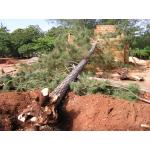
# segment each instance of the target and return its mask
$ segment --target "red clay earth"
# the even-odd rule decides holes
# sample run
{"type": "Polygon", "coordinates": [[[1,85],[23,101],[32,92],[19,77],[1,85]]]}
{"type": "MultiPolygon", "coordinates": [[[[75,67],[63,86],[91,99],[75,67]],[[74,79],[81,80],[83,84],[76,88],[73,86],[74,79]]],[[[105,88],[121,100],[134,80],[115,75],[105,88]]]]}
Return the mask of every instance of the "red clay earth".
{"type": "Polygon", "coordinates": [[[29,104],[30,104],[34,97],[34,93],[30,92],[18,93],[20,92],[3,92],[5,93],[0,93],[0,128],[1,132],[3,130],[7,131],[12,130],[17,130],[20,126],[19,121],[18,123],[17,117],[19,113],[20,112],[29,104]]]}
{"type": "MultiPolygon", "coordinates": [[[[141,103],[129,102],[125,100],[121,100],[104,95],[100,94],[82,96],[78,96],[73,93],[69,93],[62,108],[61,115],[58,125],[59,130],[73,130],[77,131],[94,130],[148,130],[150,129],[141,127],[141,123],[142,124],[150,125],[150,105],[145,103],[141,103]]],[[[17,119],[18,114],[31,103],[31,102],[36,96],[36,92],[25,92],[21,93],[15,92],[9,92],[5,93],[0,93],[0,130],[18,130],[21,126],[17,119]]]]}
{"type": "Polygon", "coordinates": [[[76,95],[72,93],[70,93],[66,104],[64,108],[65,109],[67,110],[68,114],[70,113],[69,119],[70,117],[71,127],[67,126],[69,130],[78,131],[85,131],[89,130],[89,131],[93,130],[97,131],[102,130],[125,130],[123,131],[130,130],[149,130],[146,128],[142,128],[141,125],[142,124],[150,125],[150,106],[149,104],[141,103],[129,102],[125,100],[121,100],[108,96],[100,94],[93,95],[79,96],[76,95]]]}

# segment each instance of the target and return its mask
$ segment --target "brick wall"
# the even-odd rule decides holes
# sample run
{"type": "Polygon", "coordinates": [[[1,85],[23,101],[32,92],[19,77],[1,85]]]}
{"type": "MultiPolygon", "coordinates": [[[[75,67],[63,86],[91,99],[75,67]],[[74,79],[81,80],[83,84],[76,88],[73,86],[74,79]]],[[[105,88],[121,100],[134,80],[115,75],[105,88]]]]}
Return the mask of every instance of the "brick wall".
{"type": "Polygon", "coordinates": [[[115,33],[116,31],[116,27],[113,25],[97,25],[95,30],[95,34],[102,34],[115,33]]]}
{"type": "Polygon", "coordinates": [[[113,34],[116,33],[116,26],[114,25],[97,25],[95,31],[94,29],[94,33],[96,40],[98,40],[101,45],[102,43],[102,45],[107,47],[108,49],[108,45],[111,52],[112,50],[112,53],[114,56],[116,60],[124,62],[125,59],[124,58],[129,56],[124,54],[124,50],[122,49],[121,51],[120,46],[122,38],[123,40],[123,35],[115,35],[112,37],[106,38],[106,39],[104,38],[106,35],[110,34],[114,35],[113,34]],[[107,42],[106,41],[106,40],[107,39],[107,42]]]}

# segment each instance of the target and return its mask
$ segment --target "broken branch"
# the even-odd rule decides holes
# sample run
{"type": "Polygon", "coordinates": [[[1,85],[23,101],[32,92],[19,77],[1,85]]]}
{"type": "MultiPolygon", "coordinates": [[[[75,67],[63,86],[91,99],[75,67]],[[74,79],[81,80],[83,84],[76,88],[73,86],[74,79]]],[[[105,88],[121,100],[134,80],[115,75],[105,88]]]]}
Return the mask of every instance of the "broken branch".
{"type": "MultiPolygon", "coordinates": [[[[123,85],[120,84],[112,80],[104,79],[103,78],[89,77],[90,80],[94,80],[103,81],[107,81],[110,83],[106,85],[111,86],[116,88],[120,88],[126,90],[127,90],[138,99],[141,101],[145,102],[150,104],[150,100],[145,99],[140,97],[132,92],[132,91],[127,88],[127,86],[123,85]]],[[[148,92],[143,89],[140,89],[141,92],[148,92]]]]}

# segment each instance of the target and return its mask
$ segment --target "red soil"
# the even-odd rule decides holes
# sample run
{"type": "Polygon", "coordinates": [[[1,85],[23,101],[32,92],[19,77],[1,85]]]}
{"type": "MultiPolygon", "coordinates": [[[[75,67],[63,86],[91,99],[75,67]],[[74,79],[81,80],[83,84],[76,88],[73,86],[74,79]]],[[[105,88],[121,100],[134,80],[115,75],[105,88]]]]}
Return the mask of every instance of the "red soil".
{"type": "Polygon", "coordinates": [[[0,93],[0,130],[17,130],[19,126],[20,126],[18,120],[17,122],[17,117],[20,111],[26,107],[27,107],[28,103],[29,105],[30,103],[34,97],[34,93],[33,95],[32,92],[28,93],[28,92],[21,93],[17,92],[3,92],[5,93],[0,93]]]}
{"type": "MultiPolygon", "coordinates": [[[[61,112],[60,119],[58,123],[58,127],[62,130],[150,130],[147,128],[143,128],[139,125],[143,124],[150,125],[150,104],[129,102],[124,100],[119,100],[115,98],[108,96],[99,94],[93,95],[82,96],[78,96],[72,93],[69,93],[67,99],[66,97],[65,103],[61,112]]],[[[36,96],[38,92],[25,92],[21,93],[13,92],[9,92],[5,93],[0,93],[0,130],[18,130],[21,126],[17,119],[18,114],[31,103],[31,102],[36,96]]]]}
{"type": "Polygon", "coordinates": [[[113,98],[109,96],[99,94],[93,95],[82,96],[78,96],[72,93],[69,94],[67,105],[66,103],[65,108],[69,114],[70,111],[70,117],[72,121],[72,125],[70,126],[70,130],[149,130],[141,127],[141,124],[145,124],[150,125],[150,106],[149,104],[141,103],[129,102],[125,100],[119,100],[115,98],[113,98]]]}

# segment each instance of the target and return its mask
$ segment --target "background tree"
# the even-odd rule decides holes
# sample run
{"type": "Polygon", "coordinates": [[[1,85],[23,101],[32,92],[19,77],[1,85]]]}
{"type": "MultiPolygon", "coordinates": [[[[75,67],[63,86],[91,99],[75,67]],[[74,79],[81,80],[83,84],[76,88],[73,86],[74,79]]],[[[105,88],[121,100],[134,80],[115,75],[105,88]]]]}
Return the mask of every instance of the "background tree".
{"type": "Polygon", "coordinates": [[[11,52],[11,45],[10,34],[8,33],[8,29],[4,26],[1,24],[0,31],[0,56],[3,57],[9,56],[11,52]]]}
{"type": "Polygon", "coordinates": [[[33,47],[34,45],[33,46],[34,41],[35,41],[39,38],[44,36],[43,32],[42,31],[39,27],[40,26],[35,26],[31,25],[24,29],[18,29],[11,33],[11,39],[14,51],[15,50],[17,54],[18,55],[22,57],[31,57],[35,51],[38,50],[33,47]]]}
{"type": "Polygon", "coordinates": [[[126,19],[123,19],[119,20],[117,24],[117,28],[118,34],[122,34],[123,37],[122,40],[121,46],[124,50],[124,54],[125,54],[124,58],[124,62],[127,63],[128,63],[129,50],[132,46],[135,40],[136,35],[140,32],[140,27],[136,24],[140,21],[138,20],[126,19]]]}

